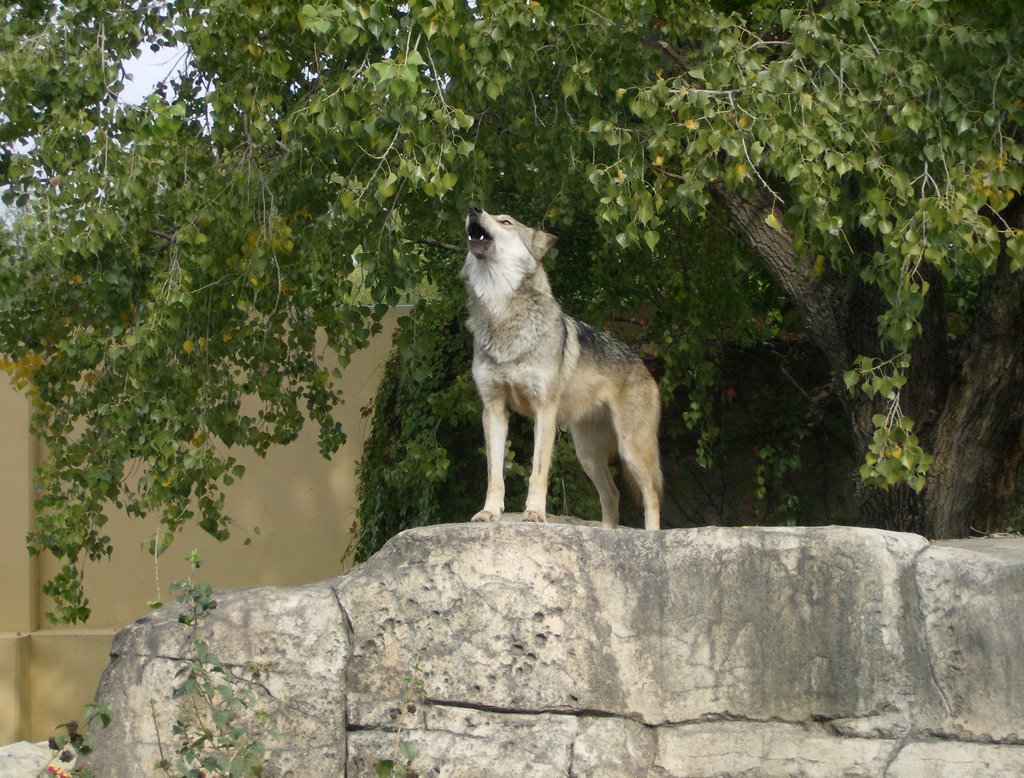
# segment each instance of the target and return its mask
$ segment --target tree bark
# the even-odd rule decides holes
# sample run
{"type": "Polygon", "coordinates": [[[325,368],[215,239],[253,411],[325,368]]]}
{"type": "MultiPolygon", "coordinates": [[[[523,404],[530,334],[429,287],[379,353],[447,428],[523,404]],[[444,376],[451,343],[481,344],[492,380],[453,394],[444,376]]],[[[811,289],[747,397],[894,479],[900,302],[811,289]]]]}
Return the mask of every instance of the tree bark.
{"type": "MultiPolygon", "coordinates": [[[[973,325],[951,367],[942,274],[930,268],[923,271],[930,288],[920,320],[923,330],[910,349],[911,365],[900,399],[904,413],[916,422],[915,433],[934,457],[925,489],[919,495],[903,484],[885,490],[861,484],[856,491],[861,523],[944,538],[997,530],[1004,524],[1006,507],[1014,495],[1024,456],[1024,272],[1013,272],[1004,246],[994,274],[986,278],[973,325]]],[[[771,227],[766,221],[777,201],[765,188],[747,200],[717,181],[709,189],[747,243],[803,316],[809,335],[826,357],[834,380],[842,387],[841,377],[858,355],[886,358],[878,337],[877,317],[886,304],[879,291],[861,281],[855,261],[846,279],[828,270],[816,275],[812,263],[796,255],[789,232],[771,227]]],[[[874,433],[873,416],[885,409],[881,400],[840,390],[859,454],[864,455],[874,433]]],[[[1019,200],[1001,218],[1019,230],[1024,212],[1019,200]]]]}
{"type": "MultiPolygon", "coordinates": [[[[926,521],[934,536],[943,538],[998,531],[1004,524],[1006,506],[1014,496],[1024,457],[1024,271],[1013,271],[1004,241],[994,274],[987,277],[979,297],[977,314],[956,361],[958,368],[933,437],[932,447],[935,458],[926,489],[926,521]]],[[[1001,216],[1012,228],[1024,229],[1024,205],[1019,197],[1001,216]]]]}

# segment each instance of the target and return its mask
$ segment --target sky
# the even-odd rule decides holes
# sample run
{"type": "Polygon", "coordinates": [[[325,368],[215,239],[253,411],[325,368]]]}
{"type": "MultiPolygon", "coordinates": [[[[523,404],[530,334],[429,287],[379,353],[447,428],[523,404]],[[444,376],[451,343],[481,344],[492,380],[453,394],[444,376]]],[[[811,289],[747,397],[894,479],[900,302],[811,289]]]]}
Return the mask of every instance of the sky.
{"type": "Polygon", "coordinates": [[[132,81],[126,81],[124,89],[118,98],[123,102],[139,106],[151,94],[156,84],[161,80],[167,80],[169,76],[182,66],[184,59],[184,48],[180,46],[173,48],[162,48],[156,52],[151,51],[148,47],[144,48],[139,56],[125,62],[125,69],[132,77],[132,81]]]}

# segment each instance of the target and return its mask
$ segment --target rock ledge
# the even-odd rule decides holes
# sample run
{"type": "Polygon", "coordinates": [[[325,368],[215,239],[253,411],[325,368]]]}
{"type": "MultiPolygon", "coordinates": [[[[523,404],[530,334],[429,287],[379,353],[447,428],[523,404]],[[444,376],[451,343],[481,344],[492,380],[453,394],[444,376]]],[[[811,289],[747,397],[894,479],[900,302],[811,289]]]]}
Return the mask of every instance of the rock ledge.
{"type": "MultiPolygon", "coordinates": [[[[914,535],[841,527],[608,531],[580,524],[502,524],[457,524],[406,531],[345,577],[298,588],[219,592],[217,609],[203,627],[203,636],[226,663],[260,667],[260,705],[280,734],[270,747],[267,775],[377,776],[381,764],[407,766],[419,776],[921,776],[1020,776],[1024,765],[1024,537],[934,544],[914,535]]],[[[168,607],[119,632],[96,696],[110,704],[115,721],[97,738],[96,775],[159,775],[157,725],[166,751],[177,706],[168,699],[176,665],[190,638],[168,607]]]]}

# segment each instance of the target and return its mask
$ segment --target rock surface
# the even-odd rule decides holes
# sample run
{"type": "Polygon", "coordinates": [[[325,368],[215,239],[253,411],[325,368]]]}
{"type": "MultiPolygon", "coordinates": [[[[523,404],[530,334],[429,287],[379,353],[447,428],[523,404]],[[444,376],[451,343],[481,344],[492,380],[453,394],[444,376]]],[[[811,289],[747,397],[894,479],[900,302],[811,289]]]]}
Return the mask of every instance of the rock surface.
{"type": "Polygon", "coordinates": [[[0,747],[0,778],[35,778],[40,775],[44,775],[47,764],[51,758],[51,752],[46,744],[36,744],[23,741],[0,747]]]}
{"type": "MultiPolygon", "coordinates": [[[[932,545],[918,536],[852,528],[709,528],[651,533],[576,525],[505,523],[437,526],[404,532],[344,578],[293,589],[259,589],[218,593],[218,607],[199,631],[215,652],[241,675],[256,673],[257,707],[267,714],[267,776],[376,776],[389,764],[397,775],[610,776],[1018,776],[1024,774],[1024,539],[978,540],[932,545]]],[[[119,632],[96,696],[110,705],[114,723],[98,735],[93,762],[97,776],[157,775],[156,762],[174,754],[172,727],[182,704],[168,698],[191,637],[169,607],[119,632]]]]}

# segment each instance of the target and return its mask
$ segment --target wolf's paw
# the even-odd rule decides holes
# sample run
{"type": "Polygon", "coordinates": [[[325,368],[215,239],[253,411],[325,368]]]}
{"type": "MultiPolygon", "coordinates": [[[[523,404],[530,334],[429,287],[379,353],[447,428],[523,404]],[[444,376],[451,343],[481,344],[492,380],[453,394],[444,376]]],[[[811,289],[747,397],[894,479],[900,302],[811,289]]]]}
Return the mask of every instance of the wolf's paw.
{"type": "Polygon", "coordinates": [[[473,522],[494,522],[498,520],[501,514],[497,514],[485,509],[476,513],[471,520],[473,522]]]}
{"type": "Polygon", "coordinates": [[[522,521],[527,522],[545,522],[545,514],[534,510],[525,510],[522,516],[522,521]]]}

